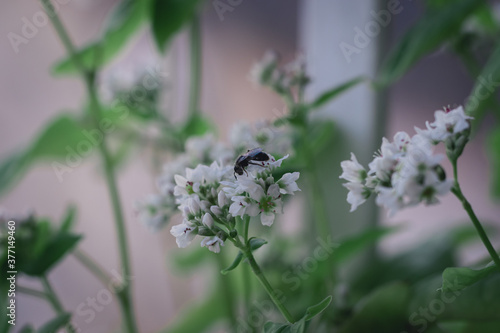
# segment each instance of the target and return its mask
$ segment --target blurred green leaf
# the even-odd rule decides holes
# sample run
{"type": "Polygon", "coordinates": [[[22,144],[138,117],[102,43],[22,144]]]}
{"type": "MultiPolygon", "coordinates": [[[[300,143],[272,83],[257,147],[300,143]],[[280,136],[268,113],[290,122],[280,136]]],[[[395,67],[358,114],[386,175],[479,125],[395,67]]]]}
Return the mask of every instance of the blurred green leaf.
{"type": "Polygon", "coordinates": [[[249,239],[249,242],[250,248],[252,252],[258,249],[264,245],[268,243],[266,240],[259,238],[253,237],[249,239]]]}
{"type": "Polygon", "coordinates": [[[369,294],[359,301],[355,306],[353,314],[342,327],[339,332],[344,333],[375,332],[397,332],[405,323],[407,319],[406,311],[410,298],[410,288],[406,284],[399,282],[395,282],[380,287],[369,294]]]}
{"type": "Polygon", "coordinates": [[[68,324],[71,318],[71,314],[69,313],[63,313],[42,326],[41,328],[37,330],[37,333],[52,333],[56,332],[68,324]]]}
{"type": "Polygon", "coordinates": [[[457,267],[446,268],[443,273],[443,279],[442,290],[445,292],[462,290],[463,289],[470,286],[494,272],[499,270],[494,264],[492,265],[478,270],[462,267],[457,268],[457,267]]]}
{"type": "Polygon", "coordinates": [[[467,102],[465,110],[466,114],[476,117],[480,116],[490,105],[496,94],[494,93],[497,91],[500,84],[500,41],[497,41],[496,45],[487,62],[484,66],[475,83],[467,102]]]}
{"type": "Polygon", "coordinates": [[[2,161],[0,165],[0,196],[10,189],[15,182],[19,181],[28,168],[29,164],[29,160],[28,155],[24,152],[16,152],[2,161]]]}
{"type": "Polygon", "coordinates": [[[335,248],[333,254],[334,260],[338,263],[344,262],[348,259],[353,255],[360,252],[361,250],[365,249],[372,244],[380,240],[380,239],[397,230],[397,228],[380,227],[380,228],[367,229],[360,233],[354,236],[352,236],[340,242],[339,246],[335,248]]]}
{"type": "MultiPolygon", "coordinates": [[[[95,69],[101,67],[111,61],[123,48],[140,27],[147,17],[151,6],[150,0],[123,0],[118,3],[112,12],[103,32],[101,39],[89,45],[78,51],[79,56],[84,65],[87,70],[95,69]]],[[[60,75],[76,74],[78,70],[70,56],[54,65],[53,73],[60,75]]]]}
{"type": "Polygon", "coordinates": [[[28,324],[24,326],[23,326],[19,332],[20,333],[35,333],[35,331],[32,325],[28,324]]]}
{"type": "Polygon", "coordinates": [[[28,262],[22,269],[26,274],[34,276],[43,276],[76,245],[83,236],[64,233],[58,233],[49,241],[41,253],[28,262]]]}
{"type": "Polygon", "coordinates": [[[198,5],[202,2],[199,0],[153,0],[152,13],[152,29],[155,40],[160,51],[163,52],[171,39],[183,26],[193,18],[196,13],[198,5]]]}
{"type": "Polygon", "coordinates": [[[70,154],[75,158],[80,159],[89,155],[90,151],[94,148],[92,144],[85,144],[89,150],[85,152],[85,156],[80,156],[77,151],[78,145],[82,142],[88,143],[89,139],[85,136],[79,123],[70,115],[66,114],[62,114],[51,121],[41,132],[30,147],[14,154],[6,159],[0,167],[0,195],[5,193],[13,184],[13,182],[19,180],[33,163],[40,161],[59,159],[66,157],[70,154]]]}
{"type": "Polygon", "coordinates": [[[337,86],[330,89],[324,92],[315,99],[310,105],[311,109],[315,109],[319,108],[323,106],[329,102],[343,93],[354,87],[360,83],[366,81],[366,77],[357,77],[337,86]]]}
{"type": "Polygon", "coordinates": [[[305,321],[309,321],[322,312],[329,306],[332,300],[332,296],[327,296],[326,298],[319,303],[315,305],[308,307],[304,316],[305,321]]]}
{"type": "Polygon", "coordinates": [[[76,212],[76,207],[72,205],[71,205],[66,209],[66,214],[62,221],[60,229],[60,232],[70,232],[74,225],[76,218],[75,220],[76,212]]]}
{"type": "Polygon", "coordinates": [[[240,251],[239,251],[233,262],[228,268],[221,270],[221,274],[225,275],[236,268],[239,265],[243,258],[243,253],[240,251]]]}
{"type": "Polygon", "coordinates": [[[305,318],[300,319],[300,320],[293,324],[285,324],[279,323],[267,322],[264,326],[263,332],[266,333],[304,333],[306,328],[306,323],[305,318]]]}
{"type": "MultiPolygon", "coordinates": [[[[489,154],[491,161],[491,170],[500,170],[500,128],[495,129],[490,135],[489,142],[489,148],[490,154],[489,154]]],[[[492,181],[491,182],[491,189],[492,195],[496,197],[496,198],[500,198],[500,172],[491,172],[492,181]]]]}
{"type": "Polygon", "coordinates": [[[437,325],[442,328],[443,328],[446,333],[496,333],[500,332],[500,321],[480,322],[453,321],[451,322],[441,322],[437,325]]]}
{"type": "Polygon", "coordinates": [[[379,83],[385,86],[395,81],[405,74],[416,62],[426,55],[442,45],[451,38],[456,36],[460,31],[462,24],[474,11],[485,3],[483,0],[458,0],[453,2],[454,5],[444,6],[438,10],[426,13],[424,17],[420,20],[407,32],[390,53],[381,71],[379,78],[379,83]]]}

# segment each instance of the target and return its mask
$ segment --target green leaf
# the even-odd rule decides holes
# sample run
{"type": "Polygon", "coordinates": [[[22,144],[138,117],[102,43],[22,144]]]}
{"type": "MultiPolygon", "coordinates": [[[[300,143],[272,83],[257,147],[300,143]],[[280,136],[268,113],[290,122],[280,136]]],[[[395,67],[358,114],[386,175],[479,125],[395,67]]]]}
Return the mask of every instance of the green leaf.
{"type": "Polygon", "coordinates": [[[198,5],[202,2],[199,0],[153,0],[152,13],[152,30],[157,46],[162,53],[171,39],[185,24],[193,18],[196,13],[198,5]]]}
{"type": "Polygon", "coordinates": [[[35,333],[35,331],[32,325],[28,324],[24,326],[23,326],[19,332],[20,333],[35,333]]]}
{"type": "Polygon", "coordinates": [[[221,274],[225,275],[236,268],[239,265],[243,258],[243,253],[240,251],[239,251],[233,262],[228,268],[221,270],[221,274]]]}
{"type": "Polygon", "coordinates": [[[485,110],[490,106],[491,101],[495,98],[500,82],[500,41],[497,41],[496,45],[487,62],[484,66],[475,83],[466,105],[465,110],[466,114],[475,117],[480,117],[485,110]]]}
{"type": "Polygon", "coordinates": [[[332,88],[324,92],[315,99],[310,105],[311,109],[315,109],[319,108],[323,106],[329,102],[343,93],[354,87],[360,83],[366,81],[366,77],[357,77],[342,84],[332,88]]]}
{"type": "Polygon", "coordinates": [[[330,304],[332,300],[332,296],[327,296],[326,298],[319,303],[315,305],[308,307],[304,316],[306,321],[310,320],[325,310],[330,304]]]}
{"type": "Polygon", "coordinates": [[[5,193],[11,188],[13,184],[21,179],[23,174],[25,173],[29,166],[29,162],[28,155],[23,151],[17,152],[6,158],[0,165],[0,196],[5,193]]]}
{"type": "Polygon", "coordinates": [[[443,321],[450,321],[454,320],[467,321],[496,321],[500,320],[500,286],[500,274],[493,271],[493,273],[475,283],[467,288],[451,292],[444,292],[438,289],[442,286],[442,278],[441,274],[422,280],[413,287],[413,297],[410,305],[408,309],[408,316],[413,315],[412,319],[423,319],[422,315],[423,311],[428,311],[432,309],[431,313],[436,320],[443,321]]]}
{"type": "Polygon", "coordinates": [[[355,306],[353,315],[348,319],[339,332],[344,333],[373,332],[396,332],[403,327],[408,318],[406,312],[407,307],[410,299],[410,289],[406,284],[399,282],[395,282],[380,287],[359,301],[355,306]]]}
{"type": "Polygon", "coordinates": [[[78,164],[84,158],[89,156],[95,145],[85,134],[84,129],[72,115],[68,114],[62,114],[49,122],[33,142],[31,146],[21,151],[14,154],[5,160],[0,167],[0,195],[5,193],[13,184],[13,182],[19,180],[33,163],[41,161],[47,161],[54,162],[71,156],[72,163],[78,164]],[[81,146],[84,142],[85,147],[81,146]]]}
{"type": "Polygon", "coordinates": [[[418,61],[423,57],[436,49],[452,38],[459,34],[463,22],[478,8],[485,3],[480,0],[457,0],[451,5],[428,13],[411,28],[396,45],[390,54],[382,69],[379,79],[379,83],[383,86],[390,84],[398,79],[402,76],[418,61]]]}
{"type": "Polygon", "coordinates": [[[250,248],[252,252],[258,249],[264,245],[267,244],[267,241],[263,239],[254,237],[253,237],[249,239],[249,242],[250,248]]]}
{"type": "Polygon", "coordinates": [[[478,333],[476,332],[485,333],[496,333],[500,332],[500,321],[480,322],[453,321],[449,322],[442,322],[438,323],[439,327],[444,329],[445,332],[450,333],[478,333]]]}
{"type": "Polygon", "coordinates": [[[66,214],[62,221],[60,229],[60,232],[70,232],[73,227],[75,222],[76,210],[76,206],[70,205],[67,209],[66,214]]]}
{"type": "Polygon", "coordinates": [[[461,290],[474,284],[480,280],[483,279],[492,273],[499,270],[494,264],[493,265],[477,270],[462,267],[458,268],[454,267],[450,268],[446,268],[443,273],[443,281],[442,290],[445,292],[456,291],[461,290]]]}
{"type": "MultiPolygon", "coordinates": [[[[99,68],[108,63],[118,54],[137,31],[145,20],[149,12],[150,4],[150,0],[123,0],[118,3],[111,14],[108,22],[100,40],[92,43],[78,51],[78,55],[87,70],[99,68]]],[[[62,75],[75,74],[79,70],[75,66],[72,59],[69,57],[55,64],[53,71],[56,74],[62,75]]]]}
{"type": "Polygon", "coordinates": [[[41,276],[45,274],[75,246],[82,237],[83,236],[64,233],[59,233],[51,239],[45,247],[41,254],[37,256],[23,267],[23,271],[27,274],[33,276],[41,276]]]}
{"type": "Polygon", "coordinates": [[[52,333],[56,332],[63,327],[68,324],[71,318],[71,314],[69,313],[63,313],[42,326],[38,331],[37,329],[37,333],[52,333]]]}
{"type": "Polygon", "coordinates": [[[263,332],[266,333],[304,333],[306,328],[306,323],[305,318],[301,318],[301,319],[293,324],[285,324],[279,323],[267,322],[264,326],[263,332]]]}

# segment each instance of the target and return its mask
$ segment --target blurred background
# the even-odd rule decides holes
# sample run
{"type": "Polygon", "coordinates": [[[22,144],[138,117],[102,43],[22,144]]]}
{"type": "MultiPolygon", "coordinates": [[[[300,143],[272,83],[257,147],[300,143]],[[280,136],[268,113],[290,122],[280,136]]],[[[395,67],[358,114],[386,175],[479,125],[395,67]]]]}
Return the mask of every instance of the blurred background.
{"type": "MultiPolygon", "coordinates": [[[[376,65],[377,51],[384,55],[393,42],[421,16],[423,8],[417,1],[402,1],[403,9],[380,34],[387,39],[379,51],[369,48],[362,51],[363,66],[345,61],[339,44],[372,19],[370,15],[371,7],[361,0],[352,1],[354,5],[332,0],[335,13],[320,12],[325,1],[244,0],[221,17],[211,3],[207,1],[201,16],[203,47],[202,111],[214,118],[221,138],[226,139],[229,126],[240,120],[272,119],[286,107],[281,100],[268,91],[253,84],[248,78],[250,67],[269,49],[275,49],[287,62],[299,54],[306,55],[313,82],[309,94],[361,74],[372,75],[376,65]],[[321,26],[331,27],[331,20],[346,18],[329,40],[314,43],[315,29],[321,26]],[[325,64],[326,59],[332,59],[327,70],[317,64],[325,64]]],[[[33,1],[4,1],[0,15],[1,52],[0,66],[0,158],[29,143],[44,124],[62,110],[76,111],[84,101],[84,85],[76,78],[54,78],[48,69],[66,54],[50,23],[46,23],[15,53],[7,37],[10,32],[20,34],[25,21],[41,10],[40,3],[33,1]]],[[[168,227],[155,234],[149,232],[138,220],[134,210],[134,202],[155,190],[155,176],[145,152],[136,152],[132,161],[119,171],[118,178],[129,236],[137,317],[142,332],[154,332],[164,327],[188,304],[196,301],[207,285],[203,275],[192,276],[188,279],[169,270],[167,254],[177,249],[168,227]]],[[[37,215],[60,219],[69,203],[79,206],[76,231],[85,235],[80,247],[94,257],[109,273],[120,271],[108,195],[94,156],[65,177],[60,183],[49,164],[34,167],[11,192],[0,198],[0,207],[12,213],[35,211],[37,215]]],[[[423,127],[426,120],[432,120],[434,111],[447,105],[456,106],[464,103],[474,83],[457,58],[443,49],[426,57],[388,91],[385,136],[391,138],[399,130],[413,132],[413,126],[423,127]]],[[[185,31],[176,38],[167,56],[160,57],[148,30],[144,29],[106,70],[101,80],[120,71],[125,72],[153,64],[161,64],[166,71],[165,99],[161,102],[173,112],[173,117],[182,118],[181,106],[187,91],[188,41],[185,31]]],[[[449,194],[438,206],[409,208],[389,219],[382,211],[382,223],[401,226],[401,231],[385,240],[381,249],[390,253],[398,252],[437,232],[468,222],[459,202],[449,194]]],[[[461,186],[485,224],[500,226],[500,206],[490,196],[490,174],[499,170],[491,170],[485,147],[489,121],[485,121],[460,160],[461,186]]],[[[105,0],[72,0],[60,6],[60,15],[76,45],[83,45],[99,36],[110,10],[119,1],[105,0]]],[[[65,307],[75,309],[89,297],[95,297],[103,286],[70,255],[50,273],[50,278],[65,307]]],[[[44,301],[18,294],[18,328],[28,321],[38,325],[52,317],[52,309],[44,301]]],[[[118,305],[113,302],[100,311],[90,324],[77,315],[74,319],[83,332],[109,332],[118,327],[120,319],[118,305]]],[[[349,102],[367,94],[366,88],[357,88],[321,111],[323,115],[349,114],[349,102]]],[[[480,243],[461,255],[464,265],[487,254],[480,243]]],[[[333,207],[345,214],[350,206],[344,201],[333,207]]],[[[37,281],[24,277],[19,282],[37,288],[37,281]]],[[[339,165],[331,165],[332,178],[336,179],[340,173],[339,165]]],[[[338,179],[336,192],[345,199],[346,193],[338,179]]],[[[368,117],[353,119],[352,122],[374,121],[368,117]]],[[[366,164],[371,156],[365,154],[359,159],[366,164]]],[[[493,244],[498,248],[500,244],[497,236],[493,244]]]]}

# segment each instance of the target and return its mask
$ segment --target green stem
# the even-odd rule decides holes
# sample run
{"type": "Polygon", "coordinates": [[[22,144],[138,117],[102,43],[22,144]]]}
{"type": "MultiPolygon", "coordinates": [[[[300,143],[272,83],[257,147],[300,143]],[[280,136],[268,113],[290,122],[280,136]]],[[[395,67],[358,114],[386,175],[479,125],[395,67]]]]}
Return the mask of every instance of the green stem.
{"type": "MultiPolygon", "coordinates": [[[[245,309],[246,313],[250,313],[251,305],[251,297],[252,287],[251,282],[249,278],[249,270],[247,265],[243,265],[242,270],[243,278],[242,276],[243,281],[243,285],[244,299],[245,309]]],[[[246,216],[244,220],[243,232],[244,244],[248,244],[248,237],[249,225],[250,217],[246,216]]],[[[253,326],[252,329],[253,331],[253,326]]]]}
{"type": "MultiPolygon", "coordinates": [[[[117,187],[111,156],[107,147],[104,133],[102,133],[102,140],[99,146],[100,153],[104,166],[105,176],[108,189],[111,198],[118,240],[120,257],[124,279],[128,281],[131,276],[125,224],[122,212],[121,203],[117,187]]],[[[94,72],[86,69],[67,32],[49,0],[41,0],[42,3],[59,37],[85,82],[87,92],[90,102],[90,107],[96,129],[100,129],[101,109],[94,83],[94,72]]],[[[129,333],[136,333],[137,329],[132,304],[132,298],[131,285],[127,281],[118,294],[123,316],[126,323],[126,328],[129,333]]]]}
{"type": "Polygon", "coordinates": [[[201,33],[200,22],[199,17],[195,17],[192,22],[190,33],[190,85],[188,113],[190,119],[197,115],[199,111],[199,107],[201,90],[201,66],[202,56],[201,33]]]}
{"type": "MultiPolygon", "coordinates": [[[[56,294],[46,276],[45,275],[40,278],[42,284],[45,291],[44,294],[46,298],[50,303],[55,311],[59,315],[65,314],[66,312],[63,307],[62,304],[56,294]]],[[[74,332],[76,331],[71,324],[70,322],[66,327],[66,331],[69,332],[74,332]]]]}
{"type": "Polygon", "coordinates": [[[465,210],[469,216],[476,229],[479,236],[490,255],[493,261],[496,265],[499,270],[500,268],[500,258],[498,254],[491,243],[482,225],[476,215],[471,205],[463,194],[458,181],[457,162],[456,160],[452,162],[453,166],[454,178],[455,181],[454,186],[452,189],[453,194],[460,200],[465,210]]]}
{"type": "Polygon", "coordinates": [[[28,287],[20,286],[16,286],[18,291],[21,293],[35,297],[46,300],[48,300],[48,295],[44,292],[33,289],[28,287]]]}
{"type": "Polygon", "coordinates": [[[239,238],[235,238],[230,240],[242,251],[246,258],[253,272],[264,288],[273,302],[282,314],[286,320],[290,323],[294,323],[295,321],[292,316],[280,300],[276,292],[264,275],[258,264],[257,264],[250,248],[249,244],[242,244],[239,238]]]}
{"type": "Polygon", "coordinates": [[[72,253],[76,259],[94,275],[102,284],[106,286],[112,279],[105,271],[102,267],[86,253],[81,250],[77,249],[72,253]]]}
{"type": "MultiPolygon", "coordinates": [[[[232,330],[236,330],[237,324],[235,317],[234,311],[235,307],[235,303],[233,299],[234,294],[230,278],[226,274],[226,276],[223,275],[219,277],[219,289],[220,289],[225,302],[227,316],[230,322],[231,328],[232,330]]],[[[219,268],[219,272],[227,267],[224,259],[224,255],[222,252],[215,255],[219,268]]]]}

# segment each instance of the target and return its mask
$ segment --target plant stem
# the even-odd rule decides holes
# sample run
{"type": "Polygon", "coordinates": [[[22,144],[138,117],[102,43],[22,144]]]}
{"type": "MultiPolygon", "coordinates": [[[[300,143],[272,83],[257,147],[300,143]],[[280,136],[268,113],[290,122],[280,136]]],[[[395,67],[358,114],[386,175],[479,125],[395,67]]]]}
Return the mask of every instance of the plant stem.
{"type": "Polygon", "coordinates": [[[102,284],[106,286],[112,279],[98,263],[94,260],[86,253],[81,250],[77,249],[73,251],[73,254],[77,260],[95,276],[102,284]]]}
{"type": "Polygon", "coordinates": [[[453,194],[460,200],[465,210],[469,216],[476,229],[478,234],[496,266],[500,271],[500,258],[498,254],[495,250],[488,237],[482,225],[476,215],[471,205],[463,194],[458,181],[457,162],[456,160],[452,162],[453,166],[454,178],[455,181],[454,186],[452,189],[453,194]]]}
{"type": "Polygon", "coordinates": [[[16,286],[18,291],[21,293],[28,295],[46,300],[48,300],[48,295],[44,292],[33,289],[28,287],[20,286],[16,286]]]}
{"type": "MultiPolygon", "coordinates": [[[[235,319],[234,311],[235,307],[233,297],[234,294],[230,278],[226,275],[220,275],[219,278],[219,289],[220,289],[225,302],[226,307],[226,311],[232,330],[236,330],[237,326],[237,323],[235,319]]],[[[219,272],[220,271],[226,268],[226,263],[224,259],[224,254],[221,252],[215,255],[219,268],[219,272]]]]}
{"type": "Polygon", "coordinates": [[[262,272],[260,268],[255,260],[251,251],[248,247],[245,252],[245,256],[246,256],[252,270],[256,276],[267,292],[271,299],[280,311],[285,318],[289,323],[294,323],[295,321],[291,314],[289,312],[279,298],[275,291],[262,272]]]}
{"type": "Polygon", "coordinates": [[[277,294],[262,272],[253,255],[250,247],[248,243],[242,244],[238,237],[230,240],[241,250],[247,259],[250,266],[253,272],[264,288],[270,297],[273,302],[282,314],[286,320],[290,323],[294,323],[295,322],[292,316],[280,300],[277,294]]]}
{"type": "MultiPolygon", "coordinates": [[[[51,304],[53,308],[59,316],[67,312],[63,308],[62,304],[57,296],[46,276],[45,275],[40,278],[45,292],[44,294],[46,298],[51,304]]],[[[76,331],[71,324],[70,322],[66,327],[66,331],[72,332],[76,331]]]]}
{"type": "Polygon", "coordinates": [[[198,16],[193,19],[190,31],[190,88],[189,97],[188,116],[190,120],[199,113],[199,108],[201,89],[201,68],[202,54],[201,35],[200,20],[198,16]]]}
{"type": "MultiPolygon", "coordinates": [[[[105,176],[114,214],[115,226],[117,233],[122,271],[124,279],[128,281],[131,275],[131,271],[129,261],[126,230],[122,210],[121,203],[117,187],[111,156],[107,147],[104,133],[101,133],[102,137],[102,141],[99,145],[99,150],[104,166],[105,176]]],[[[90,102],[90,107],[96,129],[100,129],[101,109],[94,83],[94,73],[87,70],[73,44],[66,30],[49,0],[41,0],[42,3],[57,33],[75,65],[79,70],[85,82],[87,92],[90,102]]],[[[126,330],[130,333],[136,333],[137,329],[132,304],[132,298],[131,285],[127,281],[117,293],[126,325],[126,330]]]]}
{"type": "MultiPolygon", "coordinates": [[[[249,272],[248,267],[247,265],[243,265],[242,269],[243,279],[242,277],[243,283],[244,301],[246,314],[250,312],[251,304],[251,295],[252,287],[251,282],[249,278],[249,272]]],[[[250,217],[246,216],[244,220],[243,232],[244,244],[248,244],[248,237],[249,225],[250,217]]],[[[253,326],[252,329],[253,331],[253,326]]]]}

